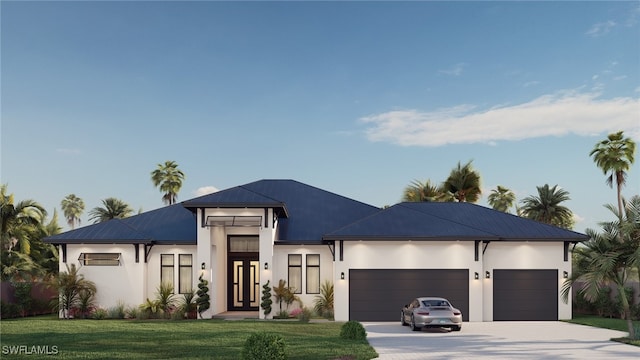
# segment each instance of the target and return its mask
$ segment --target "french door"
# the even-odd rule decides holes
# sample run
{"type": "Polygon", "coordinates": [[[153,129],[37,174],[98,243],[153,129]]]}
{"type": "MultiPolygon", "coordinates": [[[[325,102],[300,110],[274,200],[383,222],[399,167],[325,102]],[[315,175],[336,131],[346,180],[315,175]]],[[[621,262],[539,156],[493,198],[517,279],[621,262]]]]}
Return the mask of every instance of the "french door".
{"type": "Polygon", "coordinates": [[[227,302],[229,311],[253,311],[259,309],[260,301],[260,278],[259,253],[254,251],[257,241],[257,237],[239,237],[234,236],[229,237],[228,270],[228,300],[227,302]]]}

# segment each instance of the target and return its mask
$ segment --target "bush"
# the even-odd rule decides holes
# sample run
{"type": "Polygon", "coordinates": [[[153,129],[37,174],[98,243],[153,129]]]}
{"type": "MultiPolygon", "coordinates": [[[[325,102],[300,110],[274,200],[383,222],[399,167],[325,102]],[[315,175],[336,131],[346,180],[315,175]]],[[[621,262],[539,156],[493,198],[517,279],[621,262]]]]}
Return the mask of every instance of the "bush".
{"type": "Polygon", "coordinates": [[[119,301],[116,306],[112,307],[107,310],[107,317],[111,319],[124,319],[126,315],[125,306],[123,302],[119,301]]]}
{"type": "Polygon", "coordinates": [[[18,305],[11,303],[4,302],[0,301],[0,318],[5,319],[10,318],[14,318],[19,316],[19,309],[18,305]]]}
{"type": "Polygon", "coordinates": [[[360,322],[356,321],[347,321],[341,328],[340,337],[345,339],[362,340],[366,339],[366,332],[364,328],[360,322]]]}
{"type": "Polygon", "coordinates": [[[242,354],[242,359],[255,360],[272,360],[287,359],[285,342],[283,337],[281,335],[262,332],[263,333],[255,333],[249,336],[245,342],[242,354]]]}
{"type": "Polygon", "coordinates": [[[92,318],[96,320],[102,320],[107,318],[108,316],[108,311],[104,309],[100,308],[96,308],[91,315],[91,319],[92,318]]]}
{"type": "Polygon", "coordinates": [[[309,308],[305,307],[297,314],[297,317],[300,322],[307,323],[309,322],[313,314],[313,313],[309,308]]]}
{"type": "Polygon", "coordinates": [[[281,319],[288,319],[290,314],[289,313],[287,310],[283,309],[281,310],[280,310],[274,318],[281,319]]]}

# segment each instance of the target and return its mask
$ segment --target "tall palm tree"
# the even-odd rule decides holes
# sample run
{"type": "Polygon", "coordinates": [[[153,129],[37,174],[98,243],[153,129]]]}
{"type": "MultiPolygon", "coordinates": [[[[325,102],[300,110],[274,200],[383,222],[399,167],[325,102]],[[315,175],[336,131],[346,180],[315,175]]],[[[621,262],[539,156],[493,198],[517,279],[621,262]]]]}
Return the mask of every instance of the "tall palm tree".
{"type": "MultiPolygon", "coordinates": [[[[635,197],[631,205],[626,204],[626,216],[620,216],[617,221],[600,223],[603,232],[599,233],[591,229],[587,229],[586,233],[591,239],[574,250],[576,265],[573,273],[563,284],[561,290],[563,301],[567,302],[571,287],[575,284],[580,286],[578,290],[588,301],[595,301],[602,288],[611,285],[615,286],[619,294],[624,294],[626,285],[631,276],[633,267],[640,267],[640,225],[637,221],[640,217],[640,198],[635,197]]],[[[626,296],[620,296],[622,313],[627,321],[629,338],[635,339],[635,330],[633,326],[629,302],[626,296]]],[[[616,206],[606,206],[610,211],[617,213],[616,206]]]]}
{"type": "Polygon", "coordinates": [[[521,201],[523,205],[520,211],[524,217],[545,223],[569,229],[573,227],[573,214],[570,209],[560,204],[565,201],[570,200],[569,193],[556,185],[550,188],[548,184],[537,186],[538,196],[531,196],[527,197],[521,201]]]}
{"type": "Polygon", "coordinates": [[[599,141],[589,155],[593,157],[596,164],[605,174],[609,174],[605,182],[612,188],[615,180],[617,194],[618,210],[618,214],[623,214],[623,204],[621,192],[621,188],[626,182],[626,173],[634,162],[635,143],[632,139],[624,137],[622,130],[608,135],[607,139],[599,141]]]}
{"type": "Polygon", "coordinates": [[[163,203],[170,205],[175,203],[177,199],[177,195],[182,186],[182,183],[185,177],[184,173],[178,169],[178,164],[174,161],[165,161],[165,164],[158,164],[156,169],[151,172],[151,179],[155,187],[159,187],[159,189],[163,194],[163,198],[162,196],[163,203]]]}
{"type": "Polygon", "coordinates": [[[73,230],[76,224],[80,225],[81,222],[80,217],[84,211],[85,207],[84,201],[80,198],[73,194],[68,194],[61,202],[61,207],[68,224],[73,230]]]}
{"type": "Polygon", "coordinates": [[[133,209],[126,203],[116,198],[111,197],[106,199],[102,200],[103,207],[96,207],[92,209],[89,213],[89,220],[93,220],[95,224],[96,223],[107,221],[112,219],[121,218],[125,218],[129,216],[133,213],[133,209]]]}
{"type": "Polygon", "coordinates": [[[402,201],[409,202],[421,202],[442,201],[446,201],[446,191],[434,184],[432,184],[430,180],[427,180],[423,183],[418,180],[414,180],[413,182],[404,189],[403,194],[402,201]]]}
{"type": "Polygon", "coordinates": [[[452,170],[448,178],[443,184],[443,188],[454,196],[457,201],[462,202],[470,202],[474,203],[479,200],[481,193],[481,179],[480,175],[472,166],[472,161],[470,161],[464,165],[462,165],[458,162],[457,167],[452,170]]]}
{"type": "Polygon", "coordinates": [[[514,193],[509,189],[500,185],[497,185],[496,189],[493,189],[488,197],[488,202],[492,207],[493,209],[504,212],[509,212],[509,208],[513,206],[516,198],[514,193]]]}

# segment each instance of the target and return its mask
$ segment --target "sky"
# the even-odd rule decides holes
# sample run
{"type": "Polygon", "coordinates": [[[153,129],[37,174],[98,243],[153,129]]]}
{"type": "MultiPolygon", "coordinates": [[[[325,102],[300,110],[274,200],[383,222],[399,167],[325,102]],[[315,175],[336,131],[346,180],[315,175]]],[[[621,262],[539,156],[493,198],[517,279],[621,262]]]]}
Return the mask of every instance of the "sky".
{"type": "MultiPolygon", "coordinates": [[[[145,212],[163,206],[162,195],[149,178],[156,165],[172,159],[186,175],[178,201],[263,179],[292,179],[376,206],[393,205],[401,200],[403,189],[415,180],[442,183],[457,164],[470,161],[481,176],[483,196],[478,204],[487,206],[487,197],[498,184],[514,191],[518,202],[537,193],[536,186],[556,185],[569,192],[570,200],[563,204],[575,212],[575,230],[599,229],[599,222],[613,220],[605,204],[616,204],[616,194],[589,155],[595,144],[618,130],[640,143],[640,5],[637,1],[593,2],[484,2],[300,2],[45,1],[0,1],[0,116],[0,180],[18,200],[35,199],[51,214],[65,196],[72,193],[82,198],[86,206],[81,225],[89,225],[88,212],[106,198],[116,197],[145,212]]],[[[640,195],[640,158],[629,171],[623,196],[640,195]]],[[[60,224],[68,230],[61,213],[60,224]]]]}

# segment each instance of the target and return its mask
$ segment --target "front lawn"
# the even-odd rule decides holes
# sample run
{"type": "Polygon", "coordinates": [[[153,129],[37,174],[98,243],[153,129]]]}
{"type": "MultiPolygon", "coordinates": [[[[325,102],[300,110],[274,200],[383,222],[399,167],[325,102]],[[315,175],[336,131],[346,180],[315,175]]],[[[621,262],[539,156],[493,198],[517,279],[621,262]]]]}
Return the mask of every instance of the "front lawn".
{"type": "MultiPolygon", "coordinates": [[[[574,318],[571,320],[567,320],[567,322],[578,324],[586,325],[596,327],[628,332],[627,321],[621,319],[600,317],[593,315],[574,315],[574,318]]],[[[636,346],[640,346],[640,340],[634,340],[627,338],[616,338],[612,340],[634,345],[636,346]]],[[[636,329],[640,329],[640,321],[633,321],[634,325],[636,329]]]]}
{"type": "Polygon", "coordinates": [[[0,324],[2,356],[6,356],[12,347],[23,346],[30,351],[34,346],[57,350],[58,355],[66,359],[167,359],[171,358],[208,359],[240,359],[245,339],[253,332],[267,332],[281,334],[284,338],[289,359],[372,359],[379,356],[366,340],[360,341],[348,340],[340,338],[340,329],[343,323],[337,322],[308,323],[252,320],[233,321],[223,320],[183,320],[179,321],[163,320],[64,320],[48,316],[43,317],[3,320],[0,324]]]}

